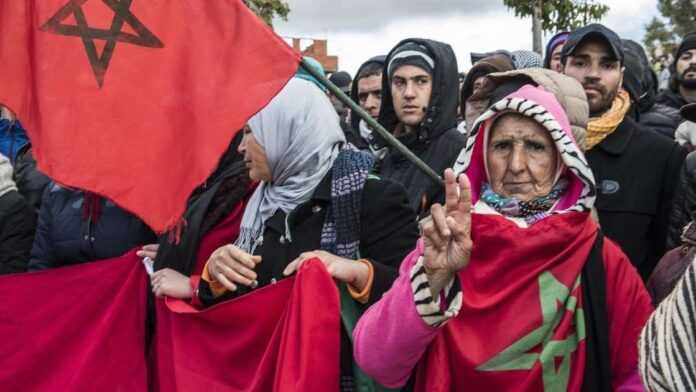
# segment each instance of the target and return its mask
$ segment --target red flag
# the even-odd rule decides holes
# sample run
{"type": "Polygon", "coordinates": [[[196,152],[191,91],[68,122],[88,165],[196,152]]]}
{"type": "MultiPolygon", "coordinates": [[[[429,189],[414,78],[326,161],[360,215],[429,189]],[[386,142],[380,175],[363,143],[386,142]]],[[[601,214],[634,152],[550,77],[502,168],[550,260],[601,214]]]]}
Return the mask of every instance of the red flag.
{"type": "Polygon", "coordinates": [[[24,0],[0,2],[0,72],[3,76],[0,101],[14,111],[27,127],[40,169],[58,182],[102,195],[139,216],[155,230],[162,231],[174,225],[182,215],[187,197],[213,170],[236,131],[277,93],[296,71],[300,57],[238,0],[194,1],[140,0],[24,0]]]}
{"type": "Polygon", "coordinates": [[[147,289],[145,272],[140,259],[132,252],[121,258],[46,271],[0,277],[0,336],[4,337],[0,349],[0,388],[4,391],[147,391],[147,373],[144,345],[147,289]]]}
{"type": "Polygon", "coordinates": [[[200,311],[193,310],[186,302],[168,299],[157,303],[157,330],[155,340],[156,375],[152,377],[158,384],[153,389],[165,392],[174,391],[264,392],[271,391],[335,391],[339,389],[340,307],[337,286],[319,261],[306,262],[296,277],[260,289],[252,294],[200,311]]]}

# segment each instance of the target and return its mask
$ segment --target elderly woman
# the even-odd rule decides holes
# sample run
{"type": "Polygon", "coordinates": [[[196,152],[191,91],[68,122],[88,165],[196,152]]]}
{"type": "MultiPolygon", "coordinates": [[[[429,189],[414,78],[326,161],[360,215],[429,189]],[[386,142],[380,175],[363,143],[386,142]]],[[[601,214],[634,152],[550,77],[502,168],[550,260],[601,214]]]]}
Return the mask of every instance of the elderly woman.
{"type": "MultiPolygon", "coordinates": [[[[234,297],[283,278],[295,272],[305,260],[319,258],[334,278],[345,285],[344,297],[358,309],[379,299],[397,277],[399,264],[415,245],[418,235],[415,213],[409,206],[406,193],[401,185],[369,176],[373,160],[371,154],[357,151],[347,145],[338,117],[327,96],[311,82],[294,77],[270,103],[250,120],[239,149],[249,169],[249,178],[261,182],[250,199],[242,217],[240,234],[234,245],[227,245],[215,251],[204,269],[199,294],[205,305],[234,297]]],[[[342,343],[341,370],[343,388],[350,391],[353,372],[349,334],[345,333],[342,343]]]]}
{"type": "Polygon", "coordinates": [[[567,115],[554,96],[541,88],[526,84],[499,101],[480,117],[453,170],[446,171],[446,206],[436,205],[431,209],[432,220],[423,225],[423,235],[415,250],[402,263],[401,274],[389,292],[363,315],[354,332],[354,353],[359,367],[387,387],[403,387],[411,377],[417,391],[577,391],[640,390],[636,344],[641,329],[651,310],[650,299],[635,269],[617,246],[602,236],[590,215],[596,194],[593,174],[572,135],[567,115]]]}

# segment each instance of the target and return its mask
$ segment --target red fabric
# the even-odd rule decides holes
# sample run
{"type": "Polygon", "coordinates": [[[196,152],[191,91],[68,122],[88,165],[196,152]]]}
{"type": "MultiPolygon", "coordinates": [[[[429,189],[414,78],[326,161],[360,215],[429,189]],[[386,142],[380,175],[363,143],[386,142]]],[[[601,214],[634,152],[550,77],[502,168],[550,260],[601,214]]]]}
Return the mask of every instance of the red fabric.
{"type": "Polygon", "coordinates": [[[157,303],[157,318],[158,324],[155,341],[155,383],[153,391],[216,391],[220,392],[283,391],[338,391],[340,336],[340,309],[338,292],[335,284],[319,260],[305,263],[297,276],[260,289],[251,294],[198,312],[184,301],[168,299],[157,303]]]}
{"type": "Polygon", "coordinates": [[[147,391],[146,362],[144,352],[146,301],[147,296],[146,275],[139,257],[132,252],[120,258],[46,271],[0,277],[0,336],[4,337],[0,349],[0,389],[8,391],[147,391]]]}
{"type": "MultiPolygon", "coordinates": [[[[597,228],[586,213],[568,213],[549,217],[526,229],[520,228],[510,221],[500,216],[473,214],[472,239],[474,244],[495,244],[495,246],[474,246],[470,264],[460,275],[463,295],[463,306],[458,316],[448,322],[431,344],[422,358],[417,371],[417,390],[438,392],[471,390],[476,391],[544,391],[543,369],[537,355],[541,350],[541,343],[524,351],[537,356],[530,368],[524,370],[519,363],[510,364],[511,369],[485,370],[479,369],[505,350],[543,325],[541,298],[542,290],[539,277],[548,272],[574,296],[582,308],[581,286],[575,286],[595,240],[597,228]]],[[[585,344],[583,339],[567,358],[554,357],[555,367],[560,368],[563,363],[570,364],[567,388],[556,384],[557,390],[580,391],[584,372],[585,344]]],[[[571,311],[562,311],[560,320],[547,336],[554,341],[563,341],[577,331],[574,324],[575,317],[571,311]]],[[[555,300],[558,309],[564,309],[565,304],[555,300]]]]}
{"type": "Polygon", "coordinates": [[[159,233],[174,226],[182,216],[189,194],[210,175],[235,133],[284,86],[296,71],[300,57],[238,0],[198,1],[170,1],[24,0],[0,2],[0,74],[5,75],[0,92],[0,101],[18,115],[28,130],[40,170],[62,184],[102,195],[137,215],[159,233]],[[64,35],[78,24],[81,9],[87,22],[85,33],[103,37],[114,25],[119,35],[110,40],[64,35]],[[105,61],[104,52],[113,49],[100,87],[94,61],[89,62],[87,52],[93,43],[102,69],[105,61]],[[63,7],[72,5],[67,15],[49,22],[63,7]],[[108,3],[118,4],[123,10],[118,17],[108,3]]]}
{"type": "Polygon", "coordinates": [[[223,246],[234,243],[239,235],[241,223],[245,209],[249,199],[259,183],[252,183],[249,187],[247,194],[243,200],[235,206],[231,213],[224,220],[211,230],[201,239],[197,253],[196,262],[192,274],[201,275],[206,263],[214,251],[223,246]]]}

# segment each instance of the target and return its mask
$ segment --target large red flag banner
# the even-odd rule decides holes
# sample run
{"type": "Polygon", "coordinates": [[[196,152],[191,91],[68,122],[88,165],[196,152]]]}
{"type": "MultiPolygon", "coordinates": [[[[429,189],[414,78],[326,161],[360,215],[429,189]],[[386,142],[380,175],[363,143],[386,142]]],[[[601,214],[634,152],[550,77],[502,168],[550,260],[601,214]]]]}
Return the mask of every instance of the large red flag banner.
{"type": "Polygon", "coordinates": [[[145,392],[147,388],[147,372],[145,350],[145,324],[147,293],[146,275],[140,259],[132,252],[120,258],[59,269],[0,277],[0,336],[4,336],[0,348],[0,390],[20,392],[69,391],[122,391],[145,392]]]}
{"type": "Polygon", "coordinates": [[[147,289],[145,270],[135,252],[119,258],[52,270],[0,277],[0,337],[0,390],[18,392],[69,391],[163,391],[278,392],[339,390],[340,307],[337,287],[323,265],[316,260],[304,264],[298,275],[231,301],[200,311],[179,300],[157,300],[156,328],[149,366],[146,360],[145,340],[147,289]]]}
{"type": "Polygon", "coordinates": [[[23,0],[0,2],[0,72],[3,76],[0,102],[14,111],[27,127],[40,169],[58,182],[105,196],[144,219],[155,230],[162,231],[175,225],[182,214],[189,193],[211,173],[237,130],[281,89],[297,69],[300,57],[264,24],[239,0],[176,1],[162,0],[23,0]]]}

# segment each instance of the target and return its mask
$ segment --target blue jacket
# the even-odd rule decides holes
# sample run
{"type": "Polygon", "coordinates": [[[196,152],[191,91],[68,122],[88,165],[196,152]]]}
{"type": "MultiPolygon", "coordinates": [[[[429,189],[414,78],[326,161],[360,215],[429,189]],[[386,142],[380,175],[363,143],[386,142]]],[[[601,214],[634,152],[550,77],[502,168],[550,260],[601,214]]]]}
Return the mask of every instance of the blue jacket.
{"type": "Polygon", "coordinates": [[[138,246],[156,242],[156,236],[141,220],[105,199],[100,199],[101,213],[96,223],[91,218],[83,218],[84,192],[66,189],[51,182],[44,191],[37,227],[28,269],[32,271],[81,263],[120,256],[138,246]]]}
{"type": "Polygon", "coordinates": [[[20,150],[30,142],[26,133],[26,132],[19,121],[12,121],[5,119],[0,119],[0,154],[4,155],[9,158],[13,165],[17,157],[17,155],[20,150]]]}

